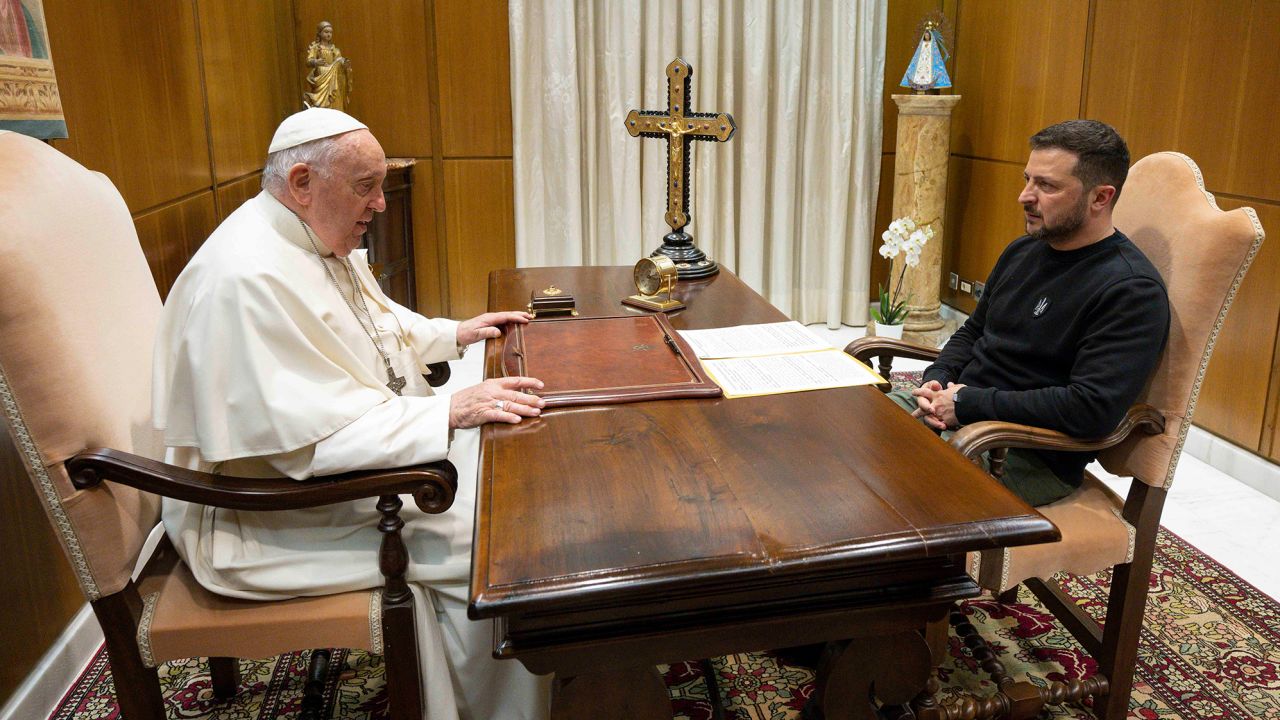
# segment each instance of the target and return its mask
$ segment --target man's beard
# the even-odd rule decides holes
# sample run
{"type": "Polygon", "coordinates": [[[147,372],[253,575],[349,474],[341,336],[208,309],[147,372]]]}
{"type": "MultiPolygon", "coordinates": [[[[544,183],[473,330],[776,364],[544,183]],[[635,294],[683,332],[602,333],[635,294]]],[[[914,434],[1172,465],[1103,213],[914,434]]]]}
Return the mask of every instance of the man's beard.
{"type": "MultiPolygon", "coordinates": [[[[1051,226],[1043,216],[1041,216],[1042,223],[1041,228],[1027,233],[1032,237],[1045,242],[1054,242],[1067,239],[1084,225],[1087,218],[1088,196],[1083,194],[1080,200],[1065,217],[1055,224],[1051,226]]],[[[1024,206],[1024,211],[1030,212],[1030,209],[1024,206]]]]}

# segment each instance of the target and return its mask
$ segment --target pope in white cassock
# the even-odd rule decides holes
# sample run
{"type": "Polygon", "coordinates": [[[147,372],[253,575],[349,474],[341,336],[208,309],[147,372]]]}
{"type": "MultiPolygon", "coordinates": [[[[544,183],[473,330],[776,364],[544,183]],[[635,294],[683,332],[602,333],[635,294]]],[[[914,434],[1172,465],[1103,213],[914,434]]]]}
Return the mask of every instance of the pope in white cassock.
{"type": "MultiPolygon", "coordinates": [[[[365,125],[337,110],[312,108],[286,118],[273,137],[263,175],[263,191],[231,214],[202,246],[178,278],[165,304],[155,351],[154,408],[157,427],[164,430],[169,462],[204,471],[243,476],[305,478],[354,470],[398,467],[449,458],[458,470],[458,489],[452,509],[440,515],[424,515],[408,499],[401,513],[410,562],[406,575],[414,591],[426,718],[539,719],[547,713],[549,680],[529,674],[519,663],[492,659],[492,625],[466,618],[479,425],[538,416],[544,401],[523,391],[540,389],[539,380],[519,377],[489,380],[446,396],[434,396],[423,376],[427,363],[457,358],[468,344],[501,335],[499,325],[528,322],[525,312],[488,313],[463,322],[426,318],[394,303],[380,290],[358,245],[374,213],[384,211],[385,153],[365,125]]],[[[224,510],[165,499],[163,519],[167,534],[202,586],[222,595],[260,600],[326,594],[380,586],[376,499],[305,510],[272,513],[224,510]]]]}

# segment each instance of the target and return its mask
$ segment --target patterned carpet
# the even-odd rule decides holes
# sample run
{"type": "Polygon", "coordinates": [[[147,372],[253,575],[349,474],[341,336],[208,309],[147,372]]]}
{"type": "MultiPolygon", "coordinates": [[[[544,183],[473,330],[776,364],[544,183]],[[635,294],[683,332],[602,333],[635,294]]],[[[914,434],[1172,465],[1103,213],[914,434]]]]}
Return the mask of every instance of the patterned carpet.
{"type": "MultiPolygon", "coordinates": [[[[1130,716],[1135,718],[1280,719],[1280,605],[1176,536],[1162,530],[1158,542],[1130,716]]],[[[160,670],[170,718],[206,718],[212,720],[286,720],[297,716],[308,654],[304,653],[241,663],[241,693],[224,705],[213,702],[206,665],[199,659],[164,665],[160,670]]],[[[969,601],[963,608],[1013,675],[1031,677],[1032,682],[1086,676],[1096,669],[1074,642],[1027,593],[1013,606],[1003,607],[988,598],[969,601]]],[[[730,655],[712,661],[727,718],[739,720],[789,720],[796,717],[812,689],[812,669],[782,660],[772,652],[730,655]]],[[[327,691],[333,718],[372,719],[387,717],[381,660],[363,652],[334,651],[327,691]]],[[[109,667],[100,651],[51,717],[60,720],[112,720],[118,717],[109,667]]],[[[709,720],[712,714],[697,662],[683,662],[664,667],[675,719],[709,720]]],[[[950,661],[938,671],[946,692],[989,689],[965,647],[952,635],[950,661]]],[[[1104,613],[1109,574],[1069,579],[1067,591],[1098,616],[1104,613]]],[[[1092,718],[1086,710],[1051,707],[1045,718],[1092,718]]]]}

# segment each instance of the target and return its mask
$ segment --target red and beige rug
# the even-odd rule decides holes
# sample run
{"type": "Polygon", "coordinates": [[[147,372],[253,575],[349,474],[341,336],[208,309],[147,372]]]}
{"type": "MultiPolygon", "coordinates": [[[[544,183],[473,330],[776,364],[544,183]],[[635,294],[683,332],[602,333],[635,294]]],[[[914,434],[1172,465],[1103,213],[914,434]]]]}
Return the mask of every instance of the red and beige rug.
{"type": "MultiPolygon", "coordinates": [[[[1175,535],[1162,530],[1158,542],[1130,716],[1145,719],[1280,719],[1280,605],[1175,535]]],[[[260,661],[243,661],[241,692],[228,703],[213,702],[206,665],[199,659],[164,665],[160,670],[170,717],[218,720],[285,720],[297,717],[306,668],[306,652],[260,661]]],[[[1011,672],[1033,680],[1087,677],[1096,668],[1074,641],[1025,591],[1016,605],[1003,606],[986,597],[964,603],[964,610],[1011,672]]],[[[772,652],[759,652],[716,658],[712,664],[727,718],[741,720],[789,720],[796,717],[813,689],[813,670],[784,661],[772,652]]],[[[333,718],[375,719],[387,716],[382,659],[360,652],[335,649],[326,691],[333,718]]],[[[108,662],[101,650],[50,718],[58,720],[112,720],[119,717],[108,662]]],[[[664,667],[674,719],[711,720],[711,710],[698,662],[683,662],[664,667]]],[[[950,662],[937,670],[946,692],[991,690],[966,648],[952,635],[950,662]]],[[[1069,579],[1068,592],[1097,615],[1104,613],[1109,574],[1069,579]]],[[[1092,718],[1086,709],[1051,707],[1045,718],[1092,718]]]]}

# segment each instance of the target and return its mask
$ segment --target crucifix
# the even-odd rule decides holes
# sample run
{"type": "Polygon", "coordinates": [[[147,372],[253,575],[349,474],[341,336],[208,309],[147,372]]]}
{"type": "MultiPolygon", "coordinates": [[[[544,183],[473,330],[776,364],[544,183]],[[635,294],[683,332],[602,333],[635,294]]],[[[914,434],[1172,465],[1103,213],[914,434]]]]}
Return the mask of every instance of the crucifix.
{"type": "Polygon", "coordinates": [[[681,280],[708,277],[718,273],[718,265],[693,243],[693,237],[683,229],[690,222],[689,197],[691,180],[690,155],[690,141],[695,140],[727,142],[737,130],[733,118],[727,113],[696,113],[687,111],[693,71],[690,65],[678,57],[665,68],[668,79],[668,112],[649,110],[631,110],[624,123],[630,136],[666,138],[668,151],[666,222],[673,231],[664,237],[663,245],[652,255],[663,254],[674,260],[681,280]]]}

